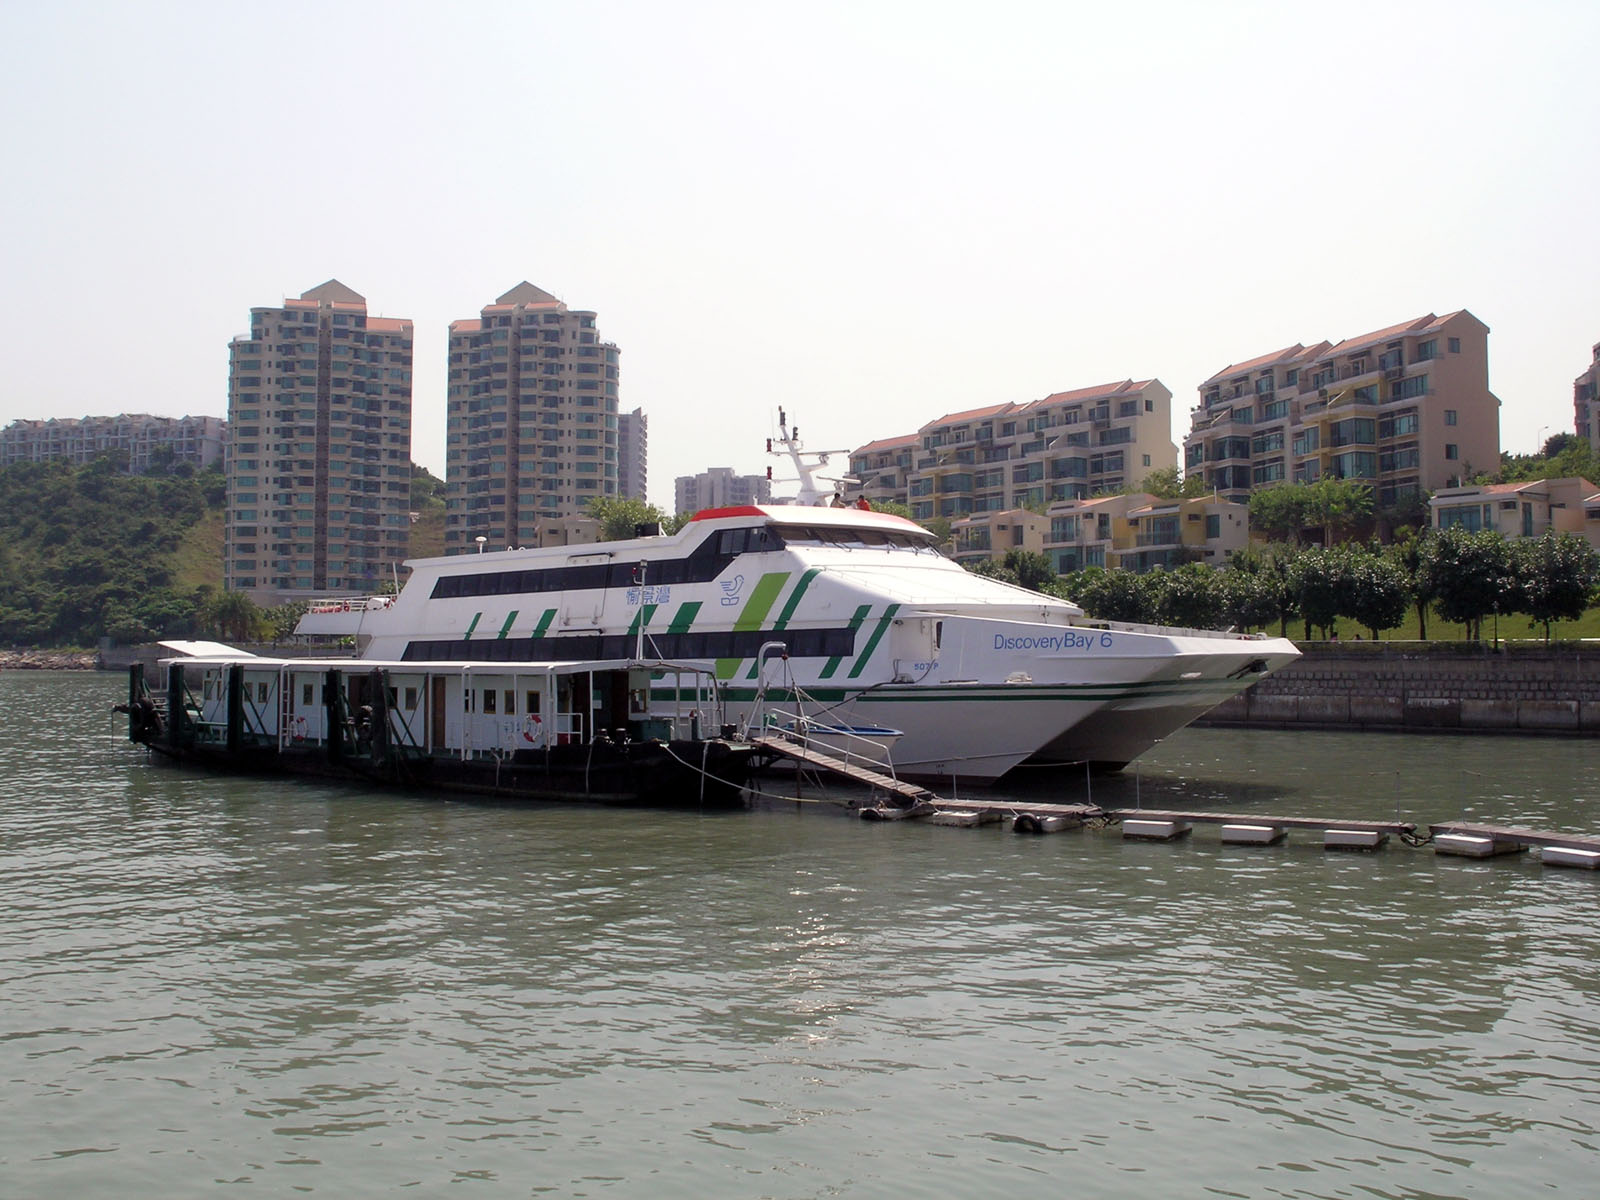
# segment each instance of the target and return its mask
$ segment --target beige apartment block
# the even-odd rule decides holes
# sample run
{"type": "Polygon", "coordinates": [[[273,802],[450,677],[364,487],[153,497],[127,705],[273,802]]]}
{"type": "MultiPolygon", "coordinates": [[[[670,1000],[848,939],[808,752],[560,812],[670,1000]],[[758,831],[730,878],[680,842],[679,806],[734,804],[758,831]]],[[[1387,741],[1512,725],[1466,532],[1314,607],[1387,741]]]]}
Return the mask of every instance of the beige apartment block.
{"type": "Polygon", "coordinates": [[[956,561],[968,566],[987,559],[1001,560],[1008,551],[1015,549],[1043,553],[1050,522],[1047,516],[1024,509],[1013,509],[999,512],[977,514],[952,522],[951,529],[953,548],[952,556],[956,561]]]}
{"type": "Polygon", "coordinates": [[[369,316],[364,298],[335,279],[279,306],[252,309],[250,334],[230,344],[228,490],[225,544],[225,585],[266,603],[331,594],[368,593],[395,579],[407,553],[411,485],[412,321],[369,316]]]}
{"type": "Polygon", "coordinates": [[[1143,572],[1159,567],[1168,569],[1194,561],[1220,566],[1249,543],[1248,507],[1215,494],[1185,499],[1164,499],[1142,492],[1051,504],[1043,549],[1061,575],[1092,566],[1143,572]]]}
{"type": "Polygon", "coordinates": [[[768,503],[772,497],[771,480],[765,475],[738,475],[730,467],[714,467],[694,475],[677,476],[675,480],[675,514],[690,515],[706,509],[768,503]]]}
{"type": "Polygon", "coordinates": [[[1592,359],[1589,366],[1574,382],[1575,433],[1577,437],[1587,442],[1595,452],[1600,453],[1600,396],[1600,342],[1592,347],[1592,359]]]}
{"type": "Polygon", "coordinates": [[[1334,477],[1372,483],[1379,508],[1459,482],[1477,470],[1493,469],[1499,462],[1499,401],[1488,388],[1487,326],[1464,309],[1441,317],[1431,314],[1333,344],[1296,345],[1229,366],[1201,384],[1184,455],[1186,475],[1203,471],[1207,485],[1233,500],[1245,501],[1253,489],[1334,477]]]}
{"type": "Polygon", "coordinates": [[[1017,508],[1041,509],[1052,502],[1108,492],[1142,481],[1151,471],[1176,466],[1177,451],[1170,439],[1170,392],[1156,379],[1129,380],[1059,393],[1024,404],[1008,403],[946,415],[920,428],[913,443],[898,437],[868,444],[851,454],[852,469],[868,499],[895,498],[900,477],[906,477],[906,498],[915,520],[950,519],[1017,508]],[[911,462],[903,466],[908,448],[911,462]]]}
{"type": "Polygon", "coordinates": [[[1114,568],[1118,566],[1117,547],[1119,539],[1124,546],[1130,544],[1128,517],[1130,513],[1158,502],[1156,497],[1144,491],[1053,503],[1047,511],[1049,524],[1042,549],[1051,559],[1058,574],[1069,574],[1088,567],[1114,568]]]}
{"type": "Polygon", "coordinates": [[[1460,528],[1470,532],[1492,529],[1506,538],[1537,538],[1547,532],[1572,533],[1593,540],[1600,532],[1590,525],[1589,510],[1597,508],[1595,484],[1579,476],[1558,479],[1470,486],[1441,489],[1430,500],[1433,527],[1437,529],[1460,528]]]}
{"type": "Polygon", "coordinates": [[[1149,503],[1131,508],[1120,521],[1113,521],[1114,566],[1141,574],[1158,567],[1169,569],[1192,562],[1224,567],[1233,554],[1249,545],[1249,505],[1213,495],[1183,499],[1154,499],[1149,503]]]}
{"type": "Polygon", "coordinates": [[[618,495],[643,501],[647,500],[648,474],[648,418],[641,408],[635,408],[630,413],[618,413],[617,444],[618,470],[618,495]]]}
{"type": "Polygon", "coordinates": [[[858,481],[851,493],[852,497],[863,496],[874,503],[891,503],[909,507],[909,486],[911,469],[922,445],[921,435],[913,433],[874,441],[855,450],[850,456],[850,475],[858,481]]]}
{"type": "Polygon", "coordinates": [[[127,472],[142,475],[154,465],[184,462],[196,467],[222,466],[228,424],[221,418],[210,416],[163,417],[146,414],[121,414],[114,416],[93,416],[15,421],[0,431],[0,467],[22,462],[63,460],[82,465],[104,454],[125,454],[127,472]]]}
{"type": "Polygon", "coordinates": [[[449,332],[446,468],[446,553],[470,552],[479,536],[494,548],[538,544],[541,521],[585,514],[592,499],[618,495],[618,347],[599,338],[595,312],[572,310],[555,296],[524,281],[481,310],[479,318],[452,322],[449,332]]]}

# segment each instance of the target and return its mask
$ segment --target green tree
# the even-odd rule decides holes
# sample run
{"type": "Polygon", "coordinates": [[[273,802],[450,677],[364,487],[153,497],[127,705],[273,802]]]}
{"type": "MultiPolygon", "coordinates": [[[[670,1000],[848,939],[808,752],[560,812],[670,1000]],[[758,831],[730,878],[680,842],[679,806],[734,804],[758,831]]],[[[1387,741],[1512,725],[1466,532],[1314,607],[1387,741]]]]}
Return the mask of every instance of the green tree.
{"type": "Polygon", "coordinates": [[[654,523],[664,528],[670,519],[656,506],[631,497],[608,496],[592,498],[589,503],[589,515],[601,524],[601,541],[619,541],[635,538],[637,526],[654,523]]]}
{"type": "Polygon", "coordinates": [[[1147,474],[1135,490],[1147,493],[1165,499],[1195,498],[1210,493],[1203,476],[1198,472],[1183,476],[1177,466],[1156,469],[1147,474]]]}
{"type": "Polygon", "coordinates": [[[1250,528],[1253,532],[1265,537],[1271,542],[1288,543],[1297,546],[1303,544],[1303,531],[1312,521],[1310,514],[1312,499],[1305,485],[1280,485],[1255,490],[1250,493],[1248,504],[1250,528]]]}
{"type": "Polygon", "coordinates": [[[1226,625],[1227,598],[1218,572],[1206,564],[1190,563],[1172,570],[1152,572],[1147,583],[1154,595],[1157,621],[1164,625],[1201,629],[1216,629],[1226,625]]]}
{"type": "Polygon", "coordinates": [[[1404,620],[1410,601],[1410,593],[1404,571],[1389,558],[1360,547],[1350,547],[1347,556],[1347,592],[1341,607],[1342,613],[1368,629],[1371,639],[1378,640],[1382,631],[1398,627],[1404,620]]]}
{"type": "Polygon", "coordinates": [[[1584,539],[1573,535],[1548,532],[1539,538],[1519,541],[1513,545],[1512,564],[1521,585],[1523,608],[1535,623],[1543,623],[1546,643],[1550,642],[1552,622],[1556,620],[1577,620],[1592,602],[1600,561],[1584,539]]]}
{"type": "Polygon", "coordinates": [[[1072,599],[1085,609],[1086,614],[1097,619],[1144,623],[1151,623],[1156,619],[1152,591],[1144,577],[1128,571],[1089,567],[1072,577],[1070,589],[1072,599]]]}
{"type": "Polygon", "coordinates": [[[1242,571],[1231,565],[1220,577],[1223,612],[1229,627],[1242,631],[1264,628],[1279,620],[1286,626],[1287,617],[1283,615],[1278,582],[1274,574],[1256,571],[1242,571]]]}
{"type": "Polygon", "coordinates": [[[1307,515],[1323,529],[1323,545],[1327,547],[1345,542],[1368,522],[1373,511],[1373,490],[1371,486],[1358,480],[1325,478],[1307,486],[1307,515]]]}
{"type": "Polygon", "coordinates": [[[217,636],[229,641],[242,643],[254,640],[258,632],[261,616],[260,610],[247,593],[229,591],[216,596],[209,605],[205,614],[208,623],[217,636]]]}
{"type": "Polygon", "coordinates": [[[1457,527],[1436,532],[1422,543],[1421,569],[1426,575],[1426,586],[1433,596],[1435,610],[1442,619],[1466,624],[1468,638],[1482,640],[1481,619],[1490,613],[1515,611],[1519,597],[1510,551],[1505,539],[1491,529],[1469,533],[1457,527]]]}
{"type": "Polygon", "coordinates": [[[1306,640],[1312,639],[1314,626],[1326,638],[1334,631],[1336,620],[1345,604],[1348,589],[1347,558],[1341,549],[1314,547],[1299,552],[1289,567],[1289,583],[1295,597],[1296,607],[1304,623],[1306,640]]]}

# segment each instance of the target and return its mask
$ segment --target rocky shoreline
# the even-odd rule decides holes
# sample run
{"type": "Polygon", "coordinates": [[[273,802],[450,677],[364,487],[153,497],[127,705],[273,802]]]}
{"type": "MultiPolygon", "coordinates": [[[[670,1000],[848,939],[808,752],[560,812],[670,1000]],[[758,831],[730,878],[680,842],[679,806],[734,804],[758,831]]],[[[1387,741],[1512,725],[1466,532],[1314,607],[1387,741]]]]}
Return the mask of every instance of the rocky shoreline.
{"type": "Polygon", "coordinates": [[[93,652],[80,652],[41,650],[0,650],[0,670],[93,670],[97,668],[97,654],[93,652]]]}

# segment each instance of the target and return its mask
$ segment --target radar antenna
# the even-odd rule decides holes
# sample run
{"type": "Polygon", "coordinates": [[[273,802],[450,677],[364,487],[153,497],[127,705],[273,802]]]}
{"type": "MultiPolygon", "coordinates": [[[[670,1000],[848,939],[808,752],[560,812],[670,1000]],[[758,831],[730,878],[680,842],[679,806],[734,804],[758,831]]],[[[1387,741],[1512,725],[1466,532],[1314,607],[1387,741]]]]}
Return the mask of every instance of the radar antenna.
{"type": "MultiPolygon", "coordinates": [[[[778,413],[779,439],[768,439],[767,448],[769,454],[780,458],[787,457],[797,483],[797,490],[794,502],[798,506],[827,507],[845,487],[858,485],[860,481],[849,475],[822,474],[818,469],[827,466],[832,455],[849,455],[847,450],[805,452],[800,440],[798,427],[789,427],[784,409],[780,407],[778,413]]],[[[769,465],[768,478],[773,479],[773,471],[769,465]]]]}

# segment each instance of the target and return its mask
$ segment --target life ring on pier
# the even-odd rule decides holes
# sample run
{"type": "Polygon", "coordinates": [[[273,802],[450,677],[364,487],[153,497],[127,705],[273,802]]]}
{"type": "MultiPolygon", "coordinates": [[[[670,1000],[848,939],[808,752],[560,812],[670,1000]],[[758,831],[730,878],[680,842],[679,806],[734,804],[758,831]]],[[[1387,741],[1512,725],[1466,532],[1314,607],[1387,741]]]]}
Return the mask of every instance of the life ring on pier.
{"type": "Polygon", "coordinates": [[[524,741],[534,746],[540,745],[543,740],[542,718],[536,714],[531,714],[525,720],[522,735],[524,741]]]}

